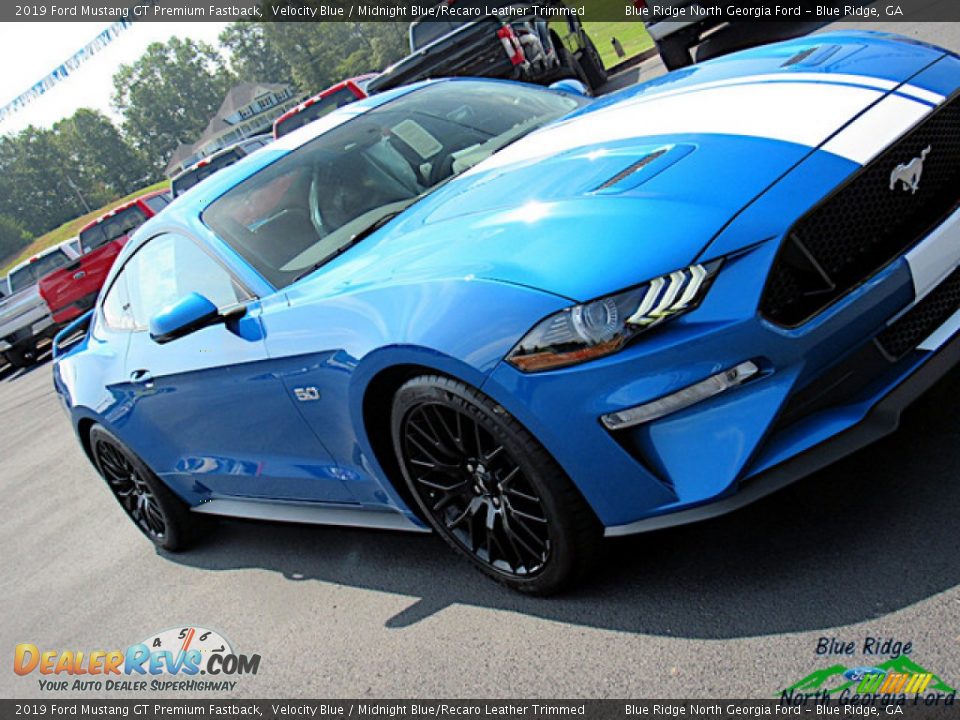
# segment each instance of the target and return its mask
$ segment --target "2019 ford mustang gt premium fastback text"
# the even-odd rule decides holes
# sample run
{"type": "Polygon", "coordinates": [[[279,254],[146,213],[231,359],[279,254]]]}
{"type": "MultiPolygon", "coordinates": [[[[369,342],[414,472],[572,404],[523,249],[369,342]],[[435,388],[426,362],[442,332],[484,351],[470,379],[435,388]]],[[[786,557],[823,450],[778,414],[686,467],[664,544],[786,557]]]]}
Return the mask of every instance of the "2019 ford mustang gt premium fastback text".
{"type": "Polygon", "coordinates": [[[956,364],[960,355],[960,59],[944,50],[893,36],[844,31],[759,48],[680,71],[601,99],[500,81],[464,79],[422,83],[360,100],[279,140],[195,187],[138,230],[123,250],[91,315],[58,338],[54,380],[82,445],[131,519],[156,544],[171,551],[185,547],[204,515],[216,515],[434,531],[484,572],[521,591],[550,593],[588,568],[602,538],[697,520],[741,506],[895,429],[902,408],[956,364]]]}

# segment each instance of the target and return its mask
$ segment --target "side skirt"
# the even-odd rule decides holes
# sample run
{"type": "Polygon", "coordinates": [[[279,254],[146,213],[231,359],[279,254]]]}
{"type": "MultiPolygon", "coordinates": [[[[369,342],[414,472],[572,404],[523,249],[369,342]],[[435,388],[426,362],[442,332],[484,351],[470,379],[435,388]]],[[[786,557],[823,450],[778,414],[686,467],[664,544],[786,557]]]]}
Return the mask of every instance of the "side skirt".
{"type": "Polygon", "coordinates": [[[283,522],[369,528],[374,529],[429,533],[429,528],[419,526],[400,513],[375,511],[365,509],[323,506],[306,503],[249,499],[219,498],[210,500],[192,508],[193,512],[204,514],[239,518],[283,522]]]}

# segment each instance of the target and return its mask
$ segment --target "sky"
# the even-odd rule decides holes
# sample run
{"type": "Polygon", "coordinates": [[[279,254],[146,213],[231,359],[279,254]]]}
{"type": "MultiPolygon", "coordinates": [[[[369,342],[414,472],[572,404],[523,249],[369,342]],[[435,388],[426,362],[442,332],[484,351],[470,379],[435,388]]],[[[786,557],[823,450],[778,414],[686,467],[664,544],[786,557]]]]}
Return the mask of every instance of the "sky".
{"type": "MultiPolygon", "coordinates": [[[[42,127],[49,127],[58,120],[68,116],[81,107],[88,107],[105,112],[115,121],[120,120],[109,104],[113,90],[112,77],[121,64],[130,64],[140,57],[149,43],[156,41],[164,42],[171,36],[189,37],[215,44],[219,34],[228,23],[210,22],[170,23],[143,22],[135,23],[63,81],[19,111],[0,122],[0,134],[16,132],[31,124],[42,127]]],[[[4,105],[29,88],[105,29],[111,23],[69,22],[18,23],[0,23],[0,64],[5,70],[0,76],[0,106],[4,105]]]]}

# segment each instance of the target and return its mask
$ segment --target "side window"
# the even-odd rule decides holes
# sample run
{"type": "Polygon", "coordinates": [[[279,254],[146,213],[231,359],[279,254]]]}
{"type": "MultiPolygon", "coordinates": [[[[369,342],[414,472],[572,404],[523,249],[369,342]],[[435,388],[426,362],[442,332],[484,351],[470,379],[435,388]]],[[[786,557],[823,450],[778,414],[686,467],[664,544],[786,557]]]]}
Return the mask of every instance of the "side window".
{"type": "Polygon", "coordinates": [[[152,239],[133,255],[122,272],[126,277],[126,288],[135,327],[142,330],[148,327],[150,318],[166,307],[192,292],[202,294],[220,308],[249,300],[248,294],[234,282],[228,271],[192,241],[183,236],[166,234],[152,239]]]}
{"type": "Polygon", "coordinates": [[[166,193],[149,198],[144,201],[148,207],[152,210],[154,214],[158,213],[169,204],[170,200],[166,193]]]}
{"type": "Polygon", "coordinates": [[[116,278],[105,298],[102,305],[103,318],[107,326],[115,330],[132,330],[134,326],[127,290],[126,268],[116,278]]]}

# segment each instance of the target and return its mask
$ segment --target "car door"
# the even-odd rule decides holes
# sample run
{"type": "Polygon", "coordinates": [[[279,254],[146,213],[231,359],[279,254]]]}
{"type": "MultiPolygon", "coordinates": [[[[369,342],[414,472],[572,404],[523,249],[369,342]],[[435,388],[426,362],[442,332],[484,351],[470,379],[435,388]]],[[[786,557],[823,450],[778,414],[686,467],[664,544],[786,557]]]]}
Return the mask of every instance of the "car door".
{"type": "Polygon", "coordinates": [[[303,420],[284,385],[271,370],[260,320],[260,305],[226,268],[186,235],[164,234],[152,238],[129,259],[123,269],[132,327],[125,365],[131,403],[124,421],[124,436],[132,439],[133,449],[170,484],[180,484],[185,494],[207,492],[217,496],[323,501],[346,503],[352,500],[328,451],[303,420]],[[193,291],[205,296],[220,308],[245,304],[246,312],[241,319],[207,326],[164,344],[152,339],[148,329],[151,316],[193,291]]]}

